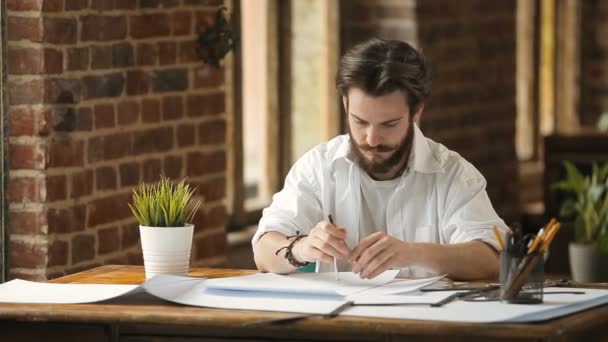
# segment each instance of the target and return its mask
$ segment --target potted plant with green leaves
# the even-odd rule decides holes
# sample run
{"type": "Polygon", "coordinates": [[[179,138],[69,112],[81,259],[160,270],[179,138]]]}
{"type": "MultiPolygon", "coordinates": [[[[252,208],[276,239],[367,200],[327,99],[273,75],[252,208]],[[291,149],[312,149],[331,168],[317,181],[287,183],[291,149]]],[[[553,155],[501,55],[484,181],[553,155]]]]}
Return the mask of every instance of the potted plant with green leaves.
{"type": "Polygon", "coordinates": [[[193,237],[194,226],[192,220],[201,204],[200,200],[194,202],[193,195],[195,190],[183,180],[178,183],[172,182],[169,178],[161,177],[160,182],[153,184],[140,184],[138,188],[133,190],[133,203],[128,205],[139,224],[146,279],[158,274],[186,275],[188,271],[193,237]]]}
{"type": "Polygon", "coordinates": [[[584,176],[572,162],[566,161],[564,165],[566,172],[566,178],[553,184],[553,188],[561,190],[569,195],[560,205],[560,216],[570,222],[574,229],[575,241],[569,244],[570,265],[573,279],[580,282],[589,282],[608,281],[608,162],[602,166],[593,163],[591,175],[584,176]]]}

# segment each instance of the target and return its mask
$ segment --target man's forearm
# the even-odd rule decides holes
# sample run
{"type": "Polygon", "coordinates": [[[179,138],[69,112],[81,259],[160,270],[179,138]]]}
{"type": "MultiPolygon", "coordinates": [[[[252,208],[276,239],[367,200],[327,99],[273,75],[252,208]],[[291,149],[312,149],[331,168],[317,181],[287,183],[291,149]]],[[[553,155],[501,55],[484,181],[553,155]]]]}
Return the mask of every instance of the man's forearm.
{"type": "Polygon", "coordinates": [[[285,252],[281,252],[277,255],[275,254],[277,250],[288,245],[290,241],[286,239],[286,236],[277,232],[268,232],[259,239],[253,248],[255,263],[259,270],[263,272],[282,273],[292,273],[296,268],[290,264],[284,256],[285,252]]]}
{"type": "Polygon", "coordinates": [[[498,257],[495,251],[490,246],[483,242],[479,241],[449,245],[444,245],[429,243],[406,243],[408,252],[404,254],[404,264],[417,265],[430,269],[441,274],[447,274],[450,278],[462,280],[485,279],[497,279],[499,270],[498,257]]]}

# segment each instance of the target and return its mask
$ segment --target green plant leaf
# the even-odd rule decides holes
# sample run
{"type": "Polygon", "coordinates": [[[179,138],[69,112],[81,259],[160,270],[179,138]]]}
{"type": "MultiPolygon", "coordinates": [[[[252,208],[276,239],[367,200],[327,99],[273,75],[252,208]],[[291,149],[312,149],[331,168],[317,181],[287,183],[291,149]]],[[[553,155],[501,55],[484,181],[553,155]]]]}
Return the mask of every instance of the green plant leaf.
{"type": "Polygon", "coordinates": [[[173,227],[184,226],[188,219],[193,217],[200,206],[200,200],[195,205],[191,205],[194,189],[185,183],[185,179],[175,185],[169,178],[162,177],[158,183],[152,185],[142,184],[137,188],[133,190],[133,203],[128,205],[140,225],[162,227],[173,227]]]}

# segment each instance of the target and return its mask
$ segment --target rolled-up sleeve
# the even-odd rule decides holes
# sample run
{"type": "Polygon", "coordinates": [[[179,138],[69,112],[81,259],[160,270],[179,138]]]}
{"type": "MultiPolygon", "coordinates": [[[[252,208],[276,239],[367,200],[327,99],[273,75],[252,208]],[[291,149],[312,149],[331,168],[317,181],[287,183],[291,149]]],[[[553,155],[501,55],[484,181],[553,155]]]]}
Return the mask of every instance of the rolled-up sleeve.
{"type": "Polygon", "coordinates": [[[276,231],[288,236],[293,235],[298,231],[302,234],[307,234],[318,222],[322,220],[322,210],[319,185],[315,178],[315,156],[309,153],[298,160],[291,169],[286,177],[283,189],[274,195],[270,206],[263,210],[263,215],[259,223],[258,228],[252,240],[253,247],[265,232],[276,231]]]}
{"type": "Polygon", "coordinates": [[[500,247],[493,230],[495,225],[504,237],[508,229],[504,222],[496,213],[486,192],[486,182],[482,175],[471,165],[467,163],[454,172],[453,177],[449,177],[445,201],[445,209],[442,223],[444,240],[451,244],[480,240],[492,246],[498,251],[500,247]]]}

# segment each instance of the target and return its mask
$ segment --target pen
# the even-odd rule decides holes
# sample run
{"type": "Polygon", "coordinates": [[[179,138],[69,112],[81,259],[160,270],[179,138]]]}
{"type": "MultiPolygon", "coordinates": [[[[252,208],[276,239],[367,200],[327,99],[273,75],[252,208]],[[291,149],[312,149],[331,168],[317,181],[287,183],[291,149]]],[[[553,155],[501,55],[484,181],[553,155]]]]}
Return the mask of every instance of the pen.
{"type": "Polygon", "coordinates": [[[500,247],[501,251],[504,251],[505,249],[505,245],[502,237],[497,227],[495,225],[493,228],[493,231],[496,237],[500,247]]]}
{"type": "MultiPolygon", "coordinates": [[[[334,270],[336,281],[339,281],[339,276],[337,264],[337,260],[335,256],[334,257],[333,261],[334,263],[334,270]]],[[[334,222],[332,217],[330,213],[328,216],[329,221],[333,226],[334,224],[334,222]]]]}

